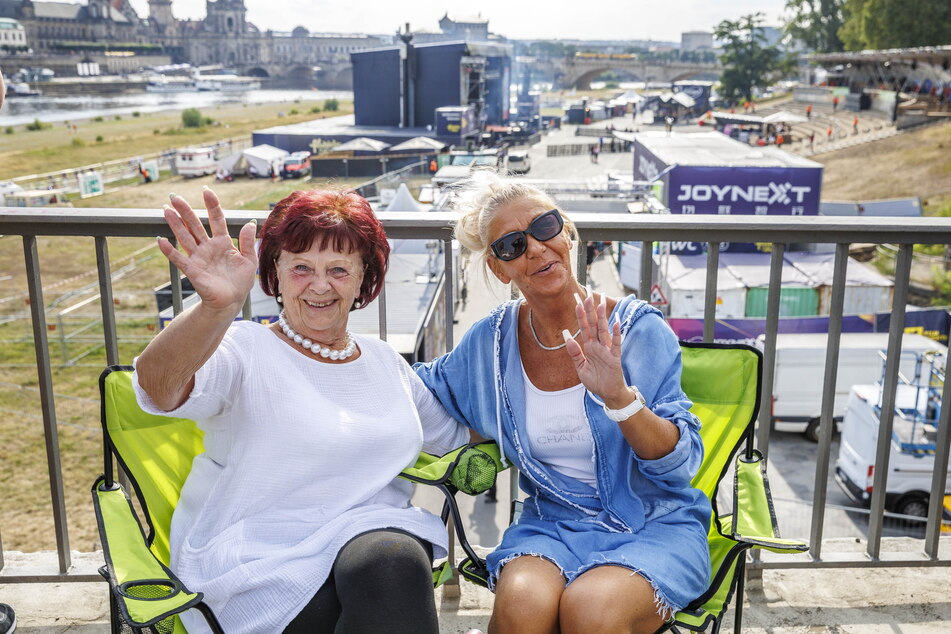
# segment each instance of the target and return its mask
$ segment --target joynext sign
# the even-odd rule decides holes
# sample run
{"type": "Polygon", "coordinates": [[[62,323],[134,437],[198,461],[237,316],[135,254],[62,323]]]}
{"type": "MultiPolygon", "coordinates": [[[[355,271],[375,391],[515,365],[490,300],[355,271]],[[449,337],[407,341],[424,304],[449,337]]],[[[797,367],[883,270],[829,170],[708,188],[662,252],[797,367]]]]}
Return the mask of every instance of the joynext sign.
{"type": "MultiPolygon", "coordinates": [[[[635,179],[648,180],[658,178],[664,182],[664,202],[672,214],[770,215],[810,216],[818,214],[822,172],[821,166],[738,166],[668,165],[645,148],[636,144],[635,179]]],[[[682,254],[698,254],[704,252],[702,243],[672,243],[672,252],[682,254]]],[[[747,252],[756,251],[755,245],[746,243],[723,243],[720,250],[732,252],[747,252]]]]}

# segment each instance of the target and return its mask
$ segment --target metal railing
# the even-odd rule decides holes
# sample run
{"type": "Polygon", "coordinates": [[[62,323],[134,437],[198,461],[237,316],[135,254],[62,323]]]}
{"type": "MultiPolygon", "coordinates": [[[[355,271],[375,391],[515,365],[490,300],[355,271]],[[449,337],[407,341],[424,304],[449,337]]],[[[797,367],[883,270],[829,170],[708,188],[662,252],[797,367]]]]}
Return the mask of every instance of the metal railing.
{"type": "MultiPolygon", "coordinates": [[[[771,243],[769,290],[766,315],[765,358],[761,403],[771,402],[785,244],[835,243],[835,261],[829,329],[809,539],[810,551],[801,557],[765,558],[752,562],[752,568],[810,567],[951,566],[951,555],[939,552],[942,504],[951,440],[948,407],[941,408],[928,513],[920,552],[882,552],[885,492],[893,419],[886,415],[880,422],[866,549],[863,553],[822,553],[835,389],[850,243],[890,243],[897,246],[893,313],[889,331],[882,412],[894,411],[906,300],[908,296],[913,244],[951,244],[951,218],[868,218],[816,217],[593,214],[580,209],[568,209],[580,232],[578,276],[585,279],[584,250],[586,240],[605,240],[641,243],[639,297],[649,297],[653,264],[651,250],[654,241],[705,242],[708,250],[704,316],[704,341],[712,341],[714,332],[719,246],[721,242],[771,243]]],[[[4,582],[54,580],[98,580],[98,576],[70,574],[70,552],[46,316],[37,240],[39,236],[93,236],[98,270],[103,333],[107,364],[119,363],[108,240],[114,237],[172,237],[159,210],[117,209],[0,209],[0,234],[21,236],[26,268],[51,497],[51,501],[60,572],[48,575],[0,576],[4,582]]],[[[456,215],[447,212],[385,213],[378,214],[390,238],[443,240],[448,275],[443,286],[447,349],[454,347],[453,316],[454,308],[451,227],[456,215]]],[[[229,228],[233,236],[253,217],[261,227],[268,212],[233,211],[227,214],[229,228]]],[[[761,408],[756,443],[763,453],[768,455],[771,429],[769,407],[761,408]]],[[[174,308],[177,314],[182,307],[180,275],[170,264],[174,308]]],[[[381,332],[385,338],[386,297],[380,302],[381,332]]],[[[943,398],[951,403],[951,384],[945,383],[943,398]]]]}

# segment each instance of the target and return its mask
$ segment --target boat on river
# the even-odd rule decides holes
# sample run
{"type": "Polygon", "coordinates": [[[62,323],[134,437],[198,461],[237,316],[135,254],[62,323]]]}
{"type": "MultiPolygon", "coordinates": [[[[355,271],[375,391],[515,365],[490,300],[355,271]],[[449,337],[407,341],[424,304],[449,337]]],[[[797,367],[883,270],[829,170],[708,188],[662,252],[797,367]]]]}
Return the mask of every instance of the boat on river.
{"type": "Polygon", "coordinates": [[[261,82],[253,77],[244,77],[233,75],[198,75],[195,79],[197,90],[202,91],[214,91],[235,92],[253,90],[261,88],[261,82]]]}
{"type": "Polygon", "coordinates": [[[195,80],[189,77],[163,76],[149,78],[145,91],[152,93],[166,93],[193,92],[198,90],[195,80]]]}

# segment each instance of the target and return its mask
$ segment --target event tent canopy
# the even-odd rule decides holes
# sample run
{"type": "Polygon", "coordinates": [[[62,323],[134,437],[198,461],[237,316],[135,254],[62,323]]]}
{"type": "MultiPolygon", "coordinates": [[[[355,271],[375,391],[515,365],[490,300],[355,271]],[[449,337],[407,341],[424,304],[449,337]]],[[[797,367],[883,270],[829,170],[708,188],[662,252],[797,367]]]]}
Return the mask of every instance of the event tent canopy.
{"type": "Polygon", "coordinates": [[[418,136],[388,148],[390,152],[431,152],[440,150],[447,146],[446,144],[430,137],[418,136]]]}
{"type": "Polygon", "coordinates": [[[270,176],[273,171],[279,174],[284,157],[288,155],[288,151],[265,144],[261,144],[227,156],[217,161],[217,170],[219,175],[238,175],[246,173],[262,177],[270,176]]]}
{"type": "Polygon", "coordinates": [[[784,110],[779,111],[763,117],[763,121],[770,124],[777,123],[801,123],[806,122],[809,120],[804,116],[784,110]]]}
{"type": "Polygon", "coordinates": [[[387,143],[367,137],[358,137],[336,146],[331,149],[335,152],[365,152],[380,153],[391,146],[387,143]]]}

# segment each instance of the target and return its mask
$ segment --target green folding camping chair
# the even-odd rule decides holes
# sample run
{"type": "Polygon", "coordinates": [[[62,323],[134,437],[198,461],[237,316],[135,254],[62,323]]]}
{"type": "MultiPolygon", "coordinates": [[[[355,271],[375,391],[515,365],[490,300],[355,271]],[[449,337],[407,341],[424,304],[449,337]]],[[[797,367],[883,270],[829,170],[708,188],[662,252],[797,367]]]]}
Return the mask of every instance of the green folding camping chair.
{"type": "MultiPolygon", "coordinates": [[[[223,632],[214,614],[202,600],[202,593],[189,591],[169,569],[169,534],[172,515],[195,456],[203,451],[203,433],[192,420],[146,414],[139,408],[132,389],[132,366],[111,366],[100,375],[101,418],[104,435],[104,473],[93,484],[92,496],[106,563],[99,571],[109,583],[112,631],[116,633],[132,630],[157,634],[185,633],[178,615],[188,609],[199,609],[214,632],[223,632]],[[115,479],[113,454],[128,476],[142,510],[144,523],[140,522],[128,495],[115,479]]],[[[400,474],[406,479],[435,486],[447,495],[442,515],[444,523],[451,516],[461,525],[454,492],[481,493],[494,484],[501,463],[496,443],[472,443],[442,456],[421,453],[415,465],[400,474]]],[[[452,563],[447,561],[433,570],[434,584],[439,585],[452,576],[452,563]]],[[[482,563],[466,542],[468,562],[482,563]]]]}
{"type": "MultiPolygon", "coordinates": [[[[765,548],[775,552],[792,553],[806,551],[807,545],[798,541],[780,539],[766,477],[766,460],[753,446],[753,430],[760,403],[761,353],[754,348],[742,345],[696,344],[682,343],[682,388],[693,403],[692,411],[702,422],[701,435],[705,450],[705,458],[692,484],[706,493],[713,503],[713,514],[708,538],[711,558],[711,584],[705,592],[682,610],[659,631],[678,631],[682,629],[718,632],[733,594],[737,596],[734,622],[736,633],[741,632],[745,554],[749,548],[765,548]],[[722,513],[717,504],[717,489],[732,463],[735,467],[732,513],[722,513]],[[733,458],[745,440],[745,450],[734,462],[733,458]]],[[[460,568],[461,575],[485,587],[488,577],[484,562],[473,555],[457,520],[457,532],[460,543],[469,556],[460,568]]]]}

